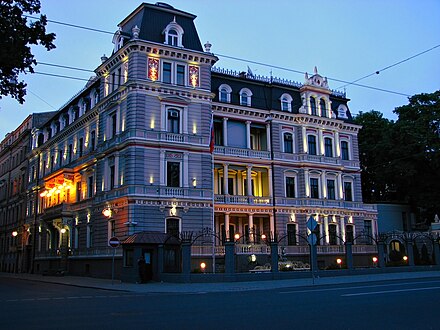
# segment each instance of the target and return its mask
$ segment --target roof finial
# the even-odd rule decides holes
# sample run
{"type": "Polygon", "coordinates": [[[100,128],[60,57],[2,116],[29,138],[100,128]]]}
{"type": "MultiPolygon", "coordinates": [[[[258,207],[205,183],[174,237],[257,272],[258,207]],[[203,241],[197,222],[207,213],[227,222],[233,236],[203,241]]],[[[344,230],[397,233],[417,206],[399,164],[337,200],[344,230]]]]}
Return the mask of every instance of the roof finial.
{"type": "Polygon", "coordinates": [[[314,69],[314,74],[318,74],[317,66],[315,66],[314,69]]]}
{"type": "Polygon", "coordinates": [[[176,16],[174,16],[173,21],[175,24],[176,22],[176,16]]]}

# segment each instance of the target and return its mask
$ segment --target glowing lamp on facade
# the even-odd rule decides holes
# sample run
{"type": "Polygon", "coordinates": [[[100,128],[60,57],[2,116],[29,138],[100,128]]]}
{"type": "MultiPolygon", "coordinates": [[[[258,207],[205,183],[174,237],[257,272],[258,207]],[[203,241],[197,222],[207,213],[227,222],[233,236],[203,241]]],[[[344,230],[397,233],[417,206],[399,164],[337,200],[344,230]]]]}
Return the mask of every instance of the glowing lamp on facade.
{"type": "Polygon", "coordinates": [[[193,178],[192,183],[194,188],[196,188],[197,184],[197,182],[196,178],[193,178]]]}
{"type": "Polygon", "coordinates": [[[12,236],[15,237],[19,234],[18,233],[15,229],[12,233],[12,236]]]}
{"type": "Polygon", "coordinates": [[[66,232],[66,230],[67,229],[63,228],[60,230],[61,234],[65,234],[66,232]]]}
{"type": "Polygon", "coordinates": [[[204,262],[203,261],[200,265],[200,267],[203,273],[205,271],[206,267],[206,263],[204,262]]]}
{"type": "Polygon", "coordinates": [[[199,68],[196,66],[189,66],[189,82],[191,86],[195,88],[199,86],[199,68]]]}
{"type": "Polygon", "coordinates": [[[262,234],[261,237],[263,240],[266,239],[266,235],[264,234],[262,234]]]}
{"type": "Polygon", "coordinates": [[[197,125],[194,123],[192,132],[193,134],[197,134],[197,125]]]}
{"type": "Polygon", "coordinates": [[[237,232],[234,236],[235,240],[237,240],[241,237],[240,236],[237,232]]]}
{"type": "Polygon", "coordinates": [[[155,122],[153,118],[152,120],[151,118],[150,129],[154,130],[155,126],[155,122]]]}
{"type": "Polygon", "coordinates": [[[107,208],[103,210],[102,213],[105,217],[110,218],[112,216],[112,212],[110,208],[107,208]]]}
{"type": "Polygon", "coordinates": [[[376,264],[378,260],[378,258],[377,257],[373,257],[372,260],[374,264],[376,264]]]}
{"type": "Polygon", "coordinates": [[[342,259],[341,258],[337,258],[337,260],[336,261],[339,266],[342,264],[342,259]]]}
{"type": "Polygon", "coordinates": [[[257,260],[257,258],[255,254],[252,254],[250,257],[250,261],[252,262],[256,262],[257,260]]]}
{"type": "Polygon", "coordinates": [[[171,209],[170,210],[170,215],[172,216],[176,216],[177,212],[176,205],[173,205],[171,209]]]}
{"type": "Polygon", "coordinates": [[[153,81],[157,81],[159,77],[158,75],[159,69],[159,60],[154,58],[148,58],[148,78],[153,81]]]}
{"type": "Polygon", "coordinates": [[[408,261],[408,256],[404,255],[406,256],[403,256],[403,259],[405,262],[408,261]]]}
{"type": "Polygon", "coordinates": [[[151,186],[154,182],[154,177],[152,176],[150,176],[149,182],[151,186]]]}

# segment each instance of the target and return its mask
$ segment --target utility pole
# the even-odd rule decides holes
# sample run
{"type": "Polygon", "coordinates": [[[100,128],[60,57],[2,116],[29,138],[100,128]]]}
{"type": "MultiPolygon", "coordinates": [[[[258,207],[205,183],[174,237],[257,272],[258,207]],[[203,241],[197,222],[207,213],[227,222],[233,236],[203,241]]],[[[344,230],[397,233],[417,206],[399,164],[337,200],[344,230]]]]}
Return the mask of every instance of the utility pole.
{"type": "Polygon", "coordinates": [[[30,272],[32,275],[35,271],[35,258],[36,254],[37,232],[38,234],[37,225],[38,216],[39,202],[39,186],[40,164],[40,151],[38,151],[37,157],[36,174],[35,181],[36,183],[34,191],[35,195],[34,206],[33,229],[32,236],[32,246],[31,267],[30,272]]]}

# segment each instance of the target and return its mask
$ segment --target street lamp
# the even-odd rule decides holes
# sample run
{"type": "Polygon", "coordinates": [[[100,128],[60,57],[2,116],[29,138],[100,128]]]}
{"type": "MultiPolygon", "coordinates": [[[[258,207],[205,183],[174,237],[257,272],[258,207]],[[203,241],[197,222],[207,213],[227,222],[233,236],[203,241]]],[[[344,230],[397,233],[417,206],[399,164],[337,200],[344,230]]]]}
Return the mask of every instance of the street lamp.
{"type": "Polygon", "coordinates": [[[12,233],[13,238],[14,237],[17,237],[18,233],[15,229],[12,233]]]}
{"type": "Polygon", "coordinates": [[[337,258],[337,260],[336,261],[339,267],[340,269],[342,265],[342,259],[341,258],[337,258]]]}
{"type": "Polygon", "coordinates": [[[206,267],[206,263],[204,262],[203,261],[200,265],[201,270],[204,274],[206,267]]]}
{"type": "Polygon", "coordinates": [[[374,266],[374,267],[378,267],[377,266],[378,259],[375,255],[372,259],[374,266]]]}

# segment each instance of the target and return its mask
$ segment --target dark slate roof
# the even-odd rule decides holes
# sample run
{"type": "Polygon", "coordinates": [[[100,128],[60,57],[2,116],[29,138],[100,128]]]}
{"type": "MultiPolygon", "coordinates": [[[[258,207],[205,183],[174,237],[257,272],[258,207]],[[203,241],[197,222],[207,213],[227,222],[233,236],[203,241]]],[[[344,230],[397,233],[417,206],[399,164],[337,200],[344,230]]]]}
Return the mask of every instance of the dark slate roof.
{"type": "Polygon", "coordinates": [[[180,244],[180,241],[175,237],[165,233],[157,232],[152,232],[145,231],[139,232],[134,234],[130,236],[121,243],[124,244],[170,244],[175,245],[180,244]]]}
{"type": "MultiPolygon", "coordinates": [[[[280,98],[282,94],[287,93],[292,97],[292,113],[298,113],[302,103],[300,91],[301,84],[294,82],[275,78],[251,77],[244,72],[240,74],[230,74],[219,72],[223,70],[216,69],[212,70],[211,91],[215,94],[214,101],[219,102],[219,89],[220,85],[225,84],[229,85],[232,89],[231,98],[231,104],[240,105],[239,93],[242,88],[248,88],[252,93],[252,107],[265,110],[277,110],[281,111],[281,105],[280,98]]],[[[332,105],[332,110],[337,117],[337,110],[340,104],[344,104],[348,108],[348,99],[342,94],[332,91],[330,98],[332,105]]],[[[349,110],[347,114],[348,119],[342,119],[346,121],[352,121],[352,117],[349,110]]]]}
{"type": "Polygon", "coordinates": [[[179,10],[175,9],[171,6],[163,3],[159,3],[153,4],[143,3],[117,26],[121,27],[123,35],[132,34],[131,30],[136,24],[140,30],[139,37],[140,39],[159,43],[164,43],[164,36],[162,33],[166,26],[176,18],[176,22],[183,28],[184,32],[182,41],[184,48],[199,51],[203,51],[201,43],[194,23],[195,15],[179,10]]]}

